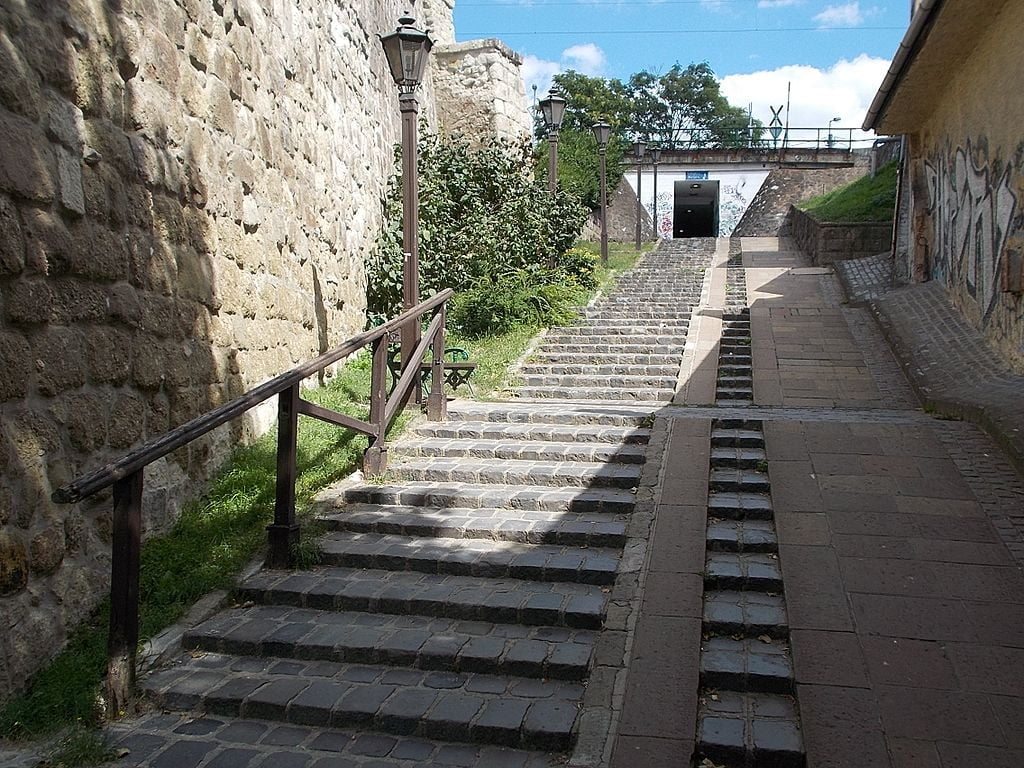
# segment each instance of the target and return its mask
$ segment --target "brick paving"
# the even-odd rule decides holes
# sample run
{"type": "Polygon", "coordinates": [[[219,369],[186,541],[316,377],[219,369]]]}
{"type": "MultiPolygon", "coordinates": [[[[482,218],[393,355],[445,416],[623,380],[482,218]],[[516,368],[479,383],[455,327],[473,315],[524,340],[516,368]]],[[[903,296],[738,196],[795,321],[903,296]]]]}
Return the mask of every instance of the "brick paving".
{"type": "Polygon", "coordinates": [[[883,254],[859,259],[852,259],[836,262],[835,267],[844,287],[846,295],[853,304],[860,304],[878,298],[893,289],[893,273],[891,257],[883,254]]]}

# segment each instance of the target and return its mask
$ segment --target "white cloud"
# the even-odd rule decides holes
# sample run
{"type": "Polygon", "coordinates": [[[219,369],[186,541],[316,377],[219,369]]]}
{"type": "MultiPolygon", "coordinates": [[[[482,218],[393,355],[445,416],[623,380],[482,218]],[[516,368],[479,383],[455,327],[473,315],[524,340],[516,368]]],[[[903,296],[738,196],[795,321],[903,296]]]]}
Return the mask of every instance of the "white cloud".
{"type": "Polygon", "coordinates": [[[527,98],[532,102],[532,87],[537,86],[537,93],[541,96],[547,92],[551,85],[552,79],[557,73],[571,68],[588,76],[598,76],[603,73],[606,62],[606,56],[600,47],[592,43],[586,43],[569,47],[562,51],[559,61],[546,60],[532,55],[525,55],[520,71],[525,84],[527,98]]]}
{"type": "MultiPolygon", "coordinates": [[[[753,104],[753,115],[767,125],[773,116],[768,106],[777,107],[786,103],[787,83],[792,83],[790,128],[826,128],[832,118],[839,117],[837,127],[859,129],[868,108],[889,66],[888,60],[862,54],[852,60],[841,59],[829,69],[819,69],[811,66],[791,65],[775,69],[726,76],[721,80],[722,92],[732,104],[746,108],[748,104],[753,104]]],[[[862,139],[871,136],[855,129],[853,139],[862,139]]],[[[803,137],[794,132],[790,134],[792,140],[803,137]]],[[[847,133],[844,129],[841,136],[846,137],[847,133]]]]}
{"type": "Polygon", "coordinates": [[[783,7],[789,7],[801,4],[806,0],[758,0],[757,7],[760,8],[767,9],[783,7]]]}
{"type": "Polygon", "coordinates": [[[562,61],[568,64],[573,69],[589,76],[596,76],[602,73],[607,59],[601,48],[591,42],[586,44],[576,45],[566,49],[562,53],[562,61]]]}
{"type": "Polygon", "coordinates": [[[865,16],[861,11],[859,2],[855,1],[842,5],[829,6],[824,10],[812,17],[820,28],[854,27],[863,23],[865,16]]]}

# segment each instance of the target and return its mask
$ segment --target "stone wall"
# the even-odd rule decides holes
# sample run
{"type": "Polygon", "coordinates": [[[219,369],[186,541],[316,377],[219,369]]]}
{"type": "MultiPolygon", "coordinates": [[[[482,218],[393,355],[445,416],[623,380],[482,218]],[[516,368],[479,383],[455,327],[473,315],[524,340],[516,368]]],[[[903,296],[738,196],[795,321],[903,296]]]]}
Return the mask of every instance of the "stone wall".
{"type": "Polygon", "coordinates": [[[814,265],[827,265],[839,260],[863,258],[891,250],[892,225],[875,223],[821,223],[812,216],[792,206],[787,220],[791,235],[802,252],[809,257],[814,265]]]}
{"type": "Polygon", "coordinates": [[[494,137],[516,141],[529,137],[532,129],[520,69],[522,58],[498,40],[491,39],[436,46],[434,50],[434,80],[436,88],[440,128],[445,133],[463,135],[478,145],[494,137]]]}
{"type": "MultiPolygon", "coordinates": [[[[364,258],[381,226],[381,197],[398,135],[397,97],[376,34],[393,29],[403,8],[397,0],[120,0],[51,0],[0,3],[0,378],[0,702],[60,647],[68,629],[83,617],[107,589],[109,566],[109,496],[71,508],[50,503],[52,489],[350,336],[364,325],[364,258]]],[[[266,427],[272,409],[178,452],[148,471],[144,513],[147,532],[164,530],[234,443],[266,427]]],[[[449,30],[449,2],[432,1],[432,24],[449,30]]],[[[436,124],[429,81],[422,100],[428,122],[436,124]]]]}

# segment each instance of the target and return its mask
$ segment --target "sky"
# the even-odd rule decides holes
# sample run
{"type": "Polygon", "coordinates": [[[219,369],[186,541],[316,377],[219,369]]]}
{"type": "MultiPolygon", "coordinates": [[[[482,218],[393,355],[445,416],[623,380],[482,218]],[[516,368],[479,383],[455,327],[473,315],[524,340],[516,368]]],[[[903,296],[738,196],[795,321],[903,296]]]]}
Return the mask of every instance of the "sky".
{"type": "Polygon", "coordinates": [[[634,71],[647,70],[660,75],[674,64],[707,61],[721,81],[723,92],[733,105],[753,108],[753,116],[768,124],[772,116],[769,105],[785,105],[787,83],[792,83],[790,125],[794,127],[824,127],[837,116],[839,128],[858,128],[909,22],[910,0],[617,0],[455,0],[457,40],[497,37],[524,56],[522,69],[528,101],[533,102],[533,84],[542,99],[553,74],[569,68],[590,75],[627,79],[634,71]]]}

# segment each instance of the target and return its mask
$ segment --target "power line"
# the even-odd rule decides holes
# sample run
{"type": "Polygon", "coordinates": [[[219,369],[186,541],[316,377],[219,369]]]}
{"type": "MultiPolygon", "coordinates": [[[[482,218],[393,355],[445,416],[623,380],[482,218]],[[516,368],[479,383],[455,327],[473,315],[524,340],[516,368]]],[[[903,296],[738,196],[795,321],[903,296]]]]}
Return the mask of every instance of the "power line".
{"type": "Polygon", "coordinates": [[[479,31],[459,32],[460,36],[472,38],[519,36],[562,36],[585,35],[653,35],[716,34],[808,32],[857,31],[902,31],[906,28],[902,26],[848,26],[846,27],[790,27],[768,28],[726,28],[669,30],[663,29],[619,30],[589,30],[555,31],[541,30],[519,31],[479,31]]]}

